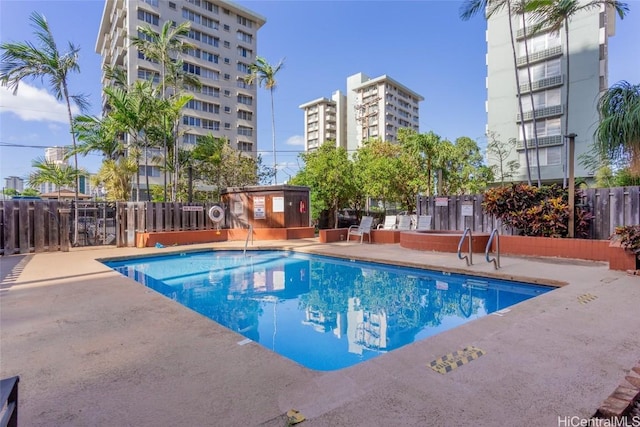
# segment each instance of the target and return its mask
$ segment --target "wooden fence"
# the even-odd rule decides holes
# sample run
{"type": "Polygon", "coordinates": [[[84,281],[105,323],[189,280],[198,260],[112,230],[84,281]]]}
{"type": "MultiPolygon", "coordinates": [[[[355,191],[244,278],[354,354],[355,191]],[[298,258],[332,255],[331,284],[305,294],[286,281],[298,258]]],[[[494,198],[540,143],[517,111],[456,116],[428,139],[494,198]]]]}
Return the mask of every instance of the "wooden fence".
{"type": "MultiPolygon", "coordinates": [[[[632,187],[600,188],[584,190],[582,200],[576,199],[576,204],[582,206],[592,212],[594,217],[591,223],[589,239],[608,239],[613,233],[616,226],[633,225],[640,224],[640,186],[632,187]]],[[[514,230],[503,226],[493,218],[484,214],[482,209],[483,195],[464,195],[460,196],[452,196],[432,197],[418,196],[417,213],[432,215],[433,221],[432,228],[436,230],[463,230],[467,227],[479,232],[489,232],[495,227],[500,228],[500,232],[506,234],[514,234],[514,230]]]]}
{"type": "Polygon", "coordinates": [[[11,255],[18,253],[68,251],[70,244],[70,218],[71,208],[70,203],[44,200],[11,200],[7,201],[0,201],[0,238],[2,255],[11,255]]]}
{"type": "MultiPolygon", "coordinates": [[[[73,212],[71,203],[43,200],[10,200],[0,202],[0,254],[6,255],[53,251],[69,251],[73,212]]],[[[115,227],[115,240],[118,247],[135,246],[135,231],[153,232],[213,229],[217,226],[208,219],[208,211],[214,204],[128,202],[116,204],[115,227]]],[[[640,224],[640,187],[626,187],[590,189],[584,190],[584,198],[575,202],[591,210],[594,215],[590,231],[590,239],[608,239],[617,226],[640,224]]],[[[467,195],[469,196],[418,197],[417,213],[431,215],[433,219],[432,230],[463,230],[467,227],[479,232],[489,232],[498,225],[504,234],[513,234],[513,230],[503,227],[491,217],[484,215],[482,208],[482,195],[467,195]]],[[[223,221],[219,227],[225,227],[223,221]]]]}
{"type": "MultiPolygon", "coordinates": [[[[214,203],[206,203],[202,204],[192,203],[133,202],[118,203],[116,210],[117,247],[135,246],[135,232],[154,232],[216,229],[216,225],[208,217],[209,209],[215,205],[214,203]]],[[[224,228],[224,220],[219,226],[224,228]]]]}

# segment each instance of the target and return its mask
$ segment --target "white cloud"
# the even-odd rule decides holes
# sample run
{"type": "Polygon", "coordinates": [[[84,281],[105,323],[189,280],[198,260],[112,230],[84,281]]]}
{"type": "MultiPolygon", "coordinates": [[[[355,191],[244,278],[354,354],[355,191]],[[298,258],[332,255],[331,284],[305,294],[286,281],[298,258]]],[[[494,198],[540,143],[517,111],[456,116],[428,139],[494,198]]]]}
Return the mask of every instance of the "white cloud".
{"type": "MultiPolygon", "coordinates": [[[[51,122],[68,124],[69,121],[65,103],[58,100],[46,90],[37,88],[21,82],[17,92],[14,96],[12,90],[6,87],[0,87],[0,113],[12,113],[16,115],[23,121],[32,121],[51,122]]],[[[72,114],[76,114],[80,111],[72,104],[72,114]]]]}
{"type": "Polygon", "coordinates": [[[303,146],[305,145],[303,136],[297,135],[293,135],[287,139],[285,143],[288,145],[295,146],[303,146]]]}

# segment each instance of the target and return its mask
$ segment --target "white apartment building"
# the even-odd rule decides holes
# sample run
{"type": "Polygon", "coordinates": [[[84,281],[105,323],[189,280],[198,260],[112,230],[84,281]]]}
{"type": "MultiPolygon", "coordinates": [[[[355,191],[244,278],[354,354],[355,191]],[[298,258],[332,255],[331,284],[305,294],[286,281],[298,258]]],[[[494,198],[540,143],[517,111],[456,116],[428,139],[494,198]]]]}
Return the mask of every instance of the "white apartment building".
{"type": "MultiPolygon", "coordinates": [[[[517,160],[521,167],[511,181],[526,181],[526,164],[523,139],[526,134],[532,182],[537,179],[537,160],[534,145],[534,128],[533,105],[535,109],[535,124],[538,140],[541,177],[544,182],[562,182],[566,177],[568,165],[567,135],[575,133],[575,176],[588,178],[589,172],[578,162],[578,156],[589,151],[593,141],[593,135],[598,122],[597,103],[600,92],[608,87],[607,74],[607,39],[614,34],[615,13],[603,8],[577,13],[569,23],[569,52],[567,52],[564,27],[558,32],[544,30],[533,36],[525,37],[524,25],[529,33],[532,23],[523,21],[522,17],[513,19],[513,29],[516,42],[517,67],[523,107],[523,118],[519,113],[512,47],[509,35],[509,23],[506,10],[488,20],[487,33],[487,132],[496,132],[500,141],[516,143],[509,158],[503,161],[517,160]],[[565,101],[570,82],[569,105],[565,101]],[[525,134],[520,127],[521,119],[525,122],[525,134]],[[567,78],[567,58],[571,67],[567,78]],[[526,40],[528,49],[528,64],[525,46],[526,40]],[[531,87],[528,78],[529,70],[531,74],[531,87]]],[[[498,160],[488,157],[488,164],[495,164],[498,160]]]]}
{"type": "Polygon", "coordinates": [[[4,189],[13,189],[17,191],[18,192],[22,192],[24,189],[24,179],[20,177],[16,176],[9,176],[5,178],[5,182],[4,189]]]}
{"type": "Polygon", "coordinates": [[[315,149],[327,140],[335,140],[337,146],[346,148],[350,152],[356,151],[363,141],[372,138],[378,138],[386,141],[397,142],[397,133],[400,128],[408,128],[419,132],[419,102],[424,101],[423,97],[385,74],[372,79],[361,72],[347,77],[347,87],[346,96],[337,90],[331,99],[322,98],[300,105],[304,112],[305,140],[305,147],[307,151],[315,149]]]}
{"type": "Polygon", "coordinates": [[[299,106],[304,112],[305,117],[304,124],[305,146],[305,151],[309,151],[317,149],[323,142],[330,140],[335,141],[337,147],[342,147],[346,149],[347,145],[346,134],[346,96],[339,91],[335,91],[330,100],[327,98],[319,98],[299,106]]]}
{"type": "MultiPolygon", "coordinates": [[[[257,50],[257,31],[267,21],[263,17],[235,3],[224,0],[106,0],[96,45],[96,52],[102,55],[103,76],[102,83],[104,87],[110,84],[104,74],[104,66],[122,66],[126,70],[129,85],[138,79],[150,79],[157,83],[160,78],[161,66],[148,60],[134,48],[130,48],[130,36],[138,35],[138,28],[147,25],[159,31],[166,21],[180,22],[189,21],[192,26],[187,40],[194,48],[179,55],[183,62],[183,69],[200,80],[202,87],[189,92],[194,96],[182,112],[179,143],[186,148],[193,147],[198,136],[211,134],[216,137],[227,139],[232,147],[254,157],[257,155],[257,85],[247,85],[243,79],[249,72],[249,66],[255,61],[257,50]]],[[[144,173],[150,174],[150,184],[162,184],[161,169],[153,164],[141,168],[140,183],[145,182],[144,173]]]]}

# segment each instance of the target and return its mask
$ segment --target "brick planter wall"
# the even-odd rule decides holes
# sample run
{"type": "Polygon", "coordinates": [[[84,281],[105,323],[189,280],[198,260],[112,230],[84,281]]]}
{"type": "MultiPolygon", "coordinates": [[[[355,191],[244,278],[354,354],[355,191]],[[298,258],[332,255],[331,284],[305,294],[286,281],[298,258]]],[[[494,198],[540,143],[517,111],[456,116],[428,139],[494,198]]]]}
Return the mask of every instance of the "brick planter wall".
{"type": "Polygon", "coordinates": [[[136,247],[152,247],[159,243],[165,246],[182,245],[224,241],[228,240],[227,230],[223,229],[217,231],[215,230],[176,231],[168,232],[156,232],[136,233],[136,247]]]}
{"type": "MultiPolygon", "coordinates": [[[[457,253],[459,243],[463,233],[460,231],[404,231],[400,233],[400,246],[410,249],[429,251],[457,253]]],[[[472,249],[473,253],[484,253],[490,234],[482,233],[472,235],[472,249]]],[[[468,251],[468,241],[466,237],[462,249],[463,254],[468,251]]]]}
{"type": "Polygon", "coordinates": [[[340,241],[346,241],[347,234],[348,230],[347,228],[340,228],[338,229],[323,229],[319,230],[319,239],[320,243],[328,243],[340,241]]]}
{"type": "MultiPolygon", "coordinates": [[[[596,261],[609,261],[608,253],[609,240],[597,240],[539,237],[500,235],[500,253],[506,255],[526,255],[580,259],[596,261]]],[[[494,240],[492,250],[495,250],[495,238],[494,240]]]]}
{"type": "Polygon", "coordinates": [[[372,242],[378,244],[395,244],[400,243],[400,231],[396,230],[372,230],[372,242]]]}
{"type": "Polygon", "coordinates": [[[631,252],[625,250],[620,246],[619,242],[611,242],[608,248],[607,254],[608,252],[609,269],[614,270],[626,271],[629,270],[636,270],[639,268],[637,256],[631,252]]]}

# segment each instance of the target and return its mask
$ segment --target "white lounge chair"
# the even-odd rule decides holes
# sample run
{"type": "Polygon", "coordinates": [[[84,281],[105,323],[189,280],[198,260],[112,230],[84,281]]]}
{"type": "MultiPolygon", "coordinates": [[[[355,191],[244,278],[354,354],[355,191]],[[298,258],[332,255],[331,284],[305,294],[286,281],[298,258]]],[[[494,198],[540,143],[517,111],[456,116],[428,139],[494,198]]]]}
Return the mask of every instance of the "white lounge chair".
{"type": "Polygon", "coordinates": [[[411,229],[411,223],[412,225],[411,216],[407,215],[401,215],[399,216],[398,217],[398,222],[397,229],[400,230],[406,231],[411,229]]]}
{"type": "Polygon", "coordinates": [[[392,230],[397,228],[397,216],[395,215],[387,215],[383,224],[379,224],[377,228],[377,229],[388,230],[392,230]]]}
{"type": "Polygon", "coordinates": [[[373,224],[373,216],[363,216],[359,225],[353,225],[349,227],[347,237],[347,241],[349,241],[351,236],[360,236],[360,243],[364,242],[363,241],[363,237],[366,235],[369,239],[369,243],[371,243],[371,231],[373,224]]]}
{"type": "Polygon", "coordinates": [[[432,230],[431,226],[432,216],[430,215],[419,215],[418,218],[416,230],[432,230]]]}

